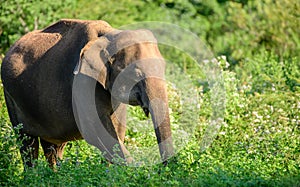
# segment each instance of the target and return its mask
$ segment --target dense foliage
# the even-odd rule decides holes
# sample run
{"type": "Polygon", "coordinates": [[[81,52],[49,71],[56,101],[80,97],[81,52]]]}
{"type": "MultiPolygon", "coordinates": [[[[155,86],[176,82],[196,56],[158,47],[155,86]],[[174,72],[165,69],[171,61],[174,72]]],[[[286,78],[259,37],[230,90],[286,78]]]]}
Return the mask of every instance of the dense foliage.
{"type": "MultiPolygon", "coordinates": [[[[186,74],[191,80],[190,90],[195,90],[200,108],[195,111],[184,111],[188,114],[196,116],[197,121],[190,121],[186,123],[197,123],[196,129],[189,142],[171,161],[167,168],[161,165],[147,166],[135,168],[108,164],[97,150],[83,141],[72,142],[67,146],[65,156],[56,172],[50,170],[42,154],[36,167],[23,172],[22,163],[18,150],[19,144],[15,130],[11,127],[4,100],[2,83],[0,87],[0,181],[1,186],[132,186],[142,185],[151,186],[274,186],[300,186],[300,56],[299,3],[294,0],[176,0],[121,0],[116,2],[107,0],[100,1],[92,0],[63,1],[55,0],[50,1],[28,0],[0,0],[0,61],[8,49],[20,36],[34,29],[40,29],[62,18],[95,19],[103,19],[115,27],[141,21],[163,21],[176,24],[191,31],[199,36],[217,56],[224,55],[218,59],[222,71],[227,103],[222,124],[212,144],[206,150],[201,147],[211,115],[211,91],[205,82],[205,75],[192,59],[179,51],[167,49],[161,45],[161,50],[166,59],[180,69],[168,85],[170,101],[171,121],[175,130],[181,128],[179,122],[183,106],[182,102],[187,96],[182,91],[187,84],[179,74],[186,74]]],[[[130,107],[126,143],[132,145],[155,145],[155,135],[142,133],[140,130],[151,131],[150,123],[139,108],[130,107]]]]}

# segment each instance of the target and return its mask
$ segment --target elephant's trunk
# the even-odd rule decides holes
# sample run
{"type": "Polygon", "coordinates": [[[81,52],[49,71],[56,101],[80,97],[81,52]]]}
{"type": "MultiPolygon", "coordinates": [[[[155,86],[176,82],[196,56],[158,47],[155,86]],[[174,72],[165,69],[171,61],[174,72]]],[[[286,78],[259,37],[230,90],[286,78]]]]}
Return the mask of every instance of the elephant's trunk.
{"type": "Polygon", "coordinates": [[[163,163],[166,164],[168,158],[174,155],[174,150],[172,140],[170,122],[168,106],[168,101],[166,85],[164,80],[157,78],[152,77],[145,79],[146,92],[148,99],[148,106],[154,126],[160,153],[163,163]]]}

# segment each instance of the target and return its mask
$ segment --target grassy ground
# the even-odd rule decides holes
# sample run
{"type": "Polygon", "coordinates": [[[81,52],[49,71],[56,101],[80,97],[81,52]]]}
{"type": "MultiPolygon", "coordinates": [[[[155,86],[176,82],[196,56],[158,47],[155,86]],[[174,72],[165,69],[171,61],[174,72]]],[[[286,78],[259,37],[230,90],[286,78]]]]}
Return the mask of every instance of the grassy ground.
{"type": "MultiPolygon", "coordinates": [[[[4,101],[2,83],[0,89],[0,174],[0,186],[154,186],[294,186],[300,186],[300,97],[299,80],[300,74],[299,59],[289,59],[281,62],[270,54],[265,53],[244,61],[238,67],[222,68],[224,84],[226,91],[226,108],[224,112],[224,119],[220,128],[213,137],[213,143],[205,149],[203,148],[211,114],[211,92],[202,82],[201,72],[189,65],[181,74],[187,74],[192,80],[192,85],[187,85],[179,74],[169,81],[169,91],[172,127],[175,134],[181,131],[191,123],[196,129],[188,136],[188,140],[166,167],[159,164],[140,167],[130,167],[108,164],[103,158],[97,149],[82,141],[68,143],[64,159],[60,163],[57,172],[53,172],[47,165],[42,155],[35,168],[31,168],[23,172],[15,134],[10,124],[4,101]],[[196,111],[183,111],[185,104],[187,95],[182,84],[190,86],[190,90],[194,90],[200,109],[196,107],[196,111]],[[183,115],[187,116],[187,120],[181,120],[183,115]]],[[[146,147],[155,145],[155,138],[150,121],[144,117],[140,109],[130,107],[126,142],[128,146],[146,147]]],[[[176,145],[181,145],[177,140],[176,145]]]]}

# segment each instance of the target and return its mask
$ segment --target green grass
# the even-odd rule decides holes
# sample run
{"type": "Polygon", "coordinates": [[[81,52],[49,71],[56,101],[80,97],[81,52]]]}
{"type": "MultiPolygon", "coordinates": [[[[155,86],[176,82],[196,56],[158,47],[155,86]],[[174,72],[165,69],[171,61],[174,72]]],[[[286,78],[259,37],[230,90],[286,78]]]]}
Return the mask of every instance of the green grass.
{"type": "MultiPolygon", "coordinates": [[[[300,186],[300,107],[299,76],[300,69],[297,63],[299,59],[290,59],[280,63],[274,56],[265,54],[255,56],[232,70],[224,67],[222,71],[224,83],[226,90],[226,108],[224,114],[224,120],[211,145],[205,149],[201,146],[204,140],[212,110],[211,91],[200,83],[205,77],[197,77],[197,73],[203,75],[187,65],[187,72],[179,72],[172,77],[168,84],[170,101],[172,128],[174,134],[181,132],[192,124],[196,129],[189,131],[188,142],[175,141],[175,145],[180,148],[175,156],[166,168],[160,164],[139,167],[130,167],[108,164],[97,149],[89,145],[84,141],[71,142],[67,145],[64,158],[55,173],[49,168],[43,156],[41,155],[35,168],[31,168],[23,172],[15,134],[10,124],[4,102],[2,85],[0,101],[1,110],[0,121],[0,170],[0,186],[142,186],[213,186],[300,186]],[[190,92],[185,91],[186,84],[197,97],[200,108],[195,108],[190,111],[186,111],[190,104],[188,99],[190,92]],[[189,85],[182,74],[188,74],[191,80],[189,85]],[[268,66],[268,71],[262,70],[268,66]],[[185,143],[181,148],[180,143],[185,143]]],[[[155,138],[151,122],[145,117],[140,109],[135,107],[130,107],[126,142],[128,146],[142,147],[155,146],[155,138]]]]}

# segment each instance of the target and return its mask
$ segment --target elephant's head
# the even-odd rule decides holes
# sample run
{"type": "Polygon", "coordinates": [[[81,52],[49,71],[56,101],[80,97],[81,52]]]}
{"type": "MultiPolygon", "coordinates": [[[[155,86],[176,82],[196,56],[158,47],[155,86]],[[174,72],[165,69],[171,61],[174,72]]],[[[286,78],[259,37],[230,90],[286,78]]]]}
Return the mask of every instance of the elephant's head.
{"type": "Polygon", "coordinates": [[[161,156],[164,163],[173,153],[173,148],[168,108],[168,102],[166,84],[164,80],[165,62],[162,57],[158,48],[156,39],[150,31],[146,30],[124,31],[116,31],[100,37],[95,41],[88,43],[82,51],[80,63],[78,66],[78,71],[98,81],[111,95],[112,101],[116,101],[132,105],[138,105],[142,107],[146,115],[150,113],[153,122],[161,156]]]}

